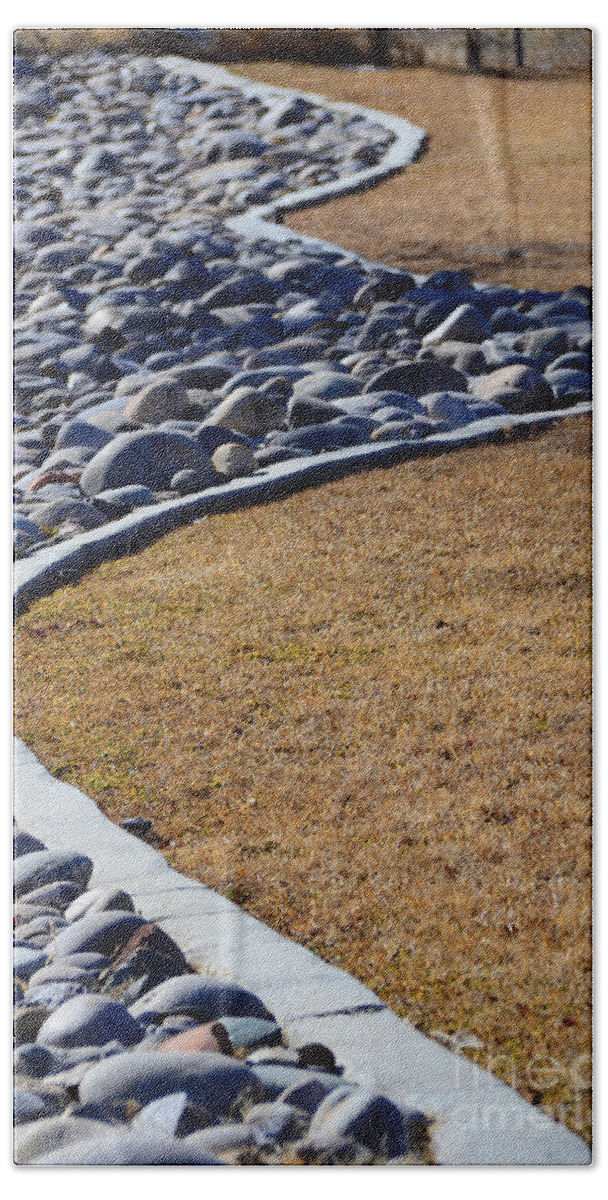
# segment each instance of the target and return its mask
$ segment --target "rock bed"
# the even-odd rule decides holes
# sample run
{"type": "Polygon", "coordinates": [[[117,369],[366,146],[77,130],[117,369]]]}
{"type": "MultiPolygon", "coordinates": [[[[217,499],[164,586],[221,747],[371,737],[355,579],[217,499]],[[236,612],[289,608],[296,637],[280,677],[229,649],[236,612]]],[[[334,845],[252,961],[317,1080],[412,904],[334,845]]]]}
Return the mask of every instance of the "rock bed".
{"type": "Polygon", "coordinates": [[[89,888],[94,863],[82,853],[54,853],[26,831],[14,830],[15,1143],[17,1163],[88,1165],[167,1164],[348,1164],[429,1162],[429,1119],[421,1111],[400,1109],[391,1100],[349,1081],[330,1048],[319,1043],[290,1047],[274,1017],[261,998],[236,984],[194,972],[173,940],[157,924],[136,913],[128,890],[89,888]]]}
{"type": "Polygon", "coordinates": [[[294,240],[245,239],[226,228],[226,219],[290,193],[348,177],[381,161],[395,135],[367,116],[347,114],[286,93],[253,97],[232,86],[201,82],[197,76],[165,69],[157,60],[96,52],[56,59],[44,55],[16,59],[15,148],[15,552],[19,557],[173,496],[195,493],[281,462],[376,441],[415,441],[489,417],[570,407],[590,399],[590,295],[582,286],[557,294],[499,286],[476,287],[464,271],[441,271],[425,280],[294,240]]]}

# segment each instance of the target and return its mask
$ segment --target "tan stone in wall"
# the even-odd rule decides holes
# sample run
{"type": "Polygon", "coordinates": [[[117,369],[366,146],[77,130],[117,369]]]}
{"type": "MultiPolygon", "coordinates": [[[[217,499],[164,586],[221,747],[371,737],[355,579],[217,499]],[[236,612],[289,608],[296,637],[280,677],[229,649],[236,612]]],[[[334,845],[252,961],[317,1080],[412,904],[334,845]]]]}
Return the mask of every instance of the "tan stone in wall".
{"type": "Polygon", "coordinates": [[[518,68],[516,49],[515,30],[511,28],[507,29],[498,28],[494,29],[480,29],[472,32],[477,39],[478,53],[478,68],[481,72],[514,73],[518,68]]]}
{"type": "Polygon", "coordinates": [[[553,28],[551,29],[522,29],[523,69],[525,74],[536,77],[546,75],[555,75],[578,71],[591,71],[592,33],[590,29],[574,28],[553,28]]]}
{"type": "Polygon", "coordinates": [[[429,29],[420,31],[423,35],[424,53],[424,66],[445,69],[467,70],[469,58],[469,46],[468,31],[464,29],[429,29]]]}
{"type": "Polygon", "coordinates": [[[423,66],[425,61],[425,30],[392,29],[386,30],[387,62],[393,67],[416,67],[423,66]]]}
{"type": "Polygon", "coordinates": [[[579,71],[589,71],[591,59],[591,30],[575,28],[524,29],[518,31],[521,65],[518,65],[515,29],[476,29],[358,29],[346,28],[324,29],[213,28],[196,30],[194,38],[181,29],[145,28],[101,29],[48,28],[15,30],[14,38],[17,53],[72,53],[95,46],[137,53],[176,54],[213,61],[281,60],[341,64],[373,63],[407,67],[430,67],[464,72],[473,68],[483,72],[554,78],[579,71]]]}

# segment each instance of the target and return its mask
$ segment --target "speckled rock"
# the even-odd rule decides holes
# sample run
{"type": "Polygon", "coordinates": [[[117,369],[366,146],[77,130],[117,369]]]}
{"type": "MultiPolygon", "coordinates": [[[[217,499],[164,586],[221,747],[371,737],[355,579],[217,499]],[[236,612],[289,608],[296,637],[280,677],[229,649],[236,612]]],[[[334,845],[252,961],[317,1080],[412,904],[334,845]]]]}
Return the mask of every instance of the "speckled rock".
{"type": "Polygon", "coordinates": [[[172,478],[178,470],[189,468],[212,470],[209,460],[195,440],[183,434],[153,431],[134,432],[117,435],[111,443],[94,456],[84,470],[80,480],[80,487],[85,494],[93,497],[110,489],[137,484],[156,490],[168,489],[172,478]]]}
{"type": "Polygon", "coordinates": [[[256,462],[253,452],[250,447],[237,443],[229,442],[221,445],[213,452],[211,460],[214,468],[222,479],[229,480],[249,475],[256,469],[256,462]]]}
{"type": "Polygon", "coordinates": [[[134,1045],[142,1039],[142,1029],[121,1003],[101,996],[91,995],[82,995],[69,1000],[54,1011],[44,1023],[38,1033],[37,1042],[43,1045],[62,1047],[85,1045],[103,1045],[116,1040],[126,1046],[134,1045]]]}
{"type": "Polygon", "coordinates": [[[263,1093],[253,1071],[232,1059],[216,1054],[194,1053],[190,1054],[135,1051],[114,1056],[92,1067],[86,1074],[80,1086],[80,1098],[82,1102],[113,1102],[132,1099],[144,1104],[176,1092],[185,1092],[190,1100],[204,1109],[212,1120],[225,1116],[238,1098],[246,1096],[261,1100],[263,1093]]]}
{"type": "Polygon", "coordinates": [[[93,862],[86,856],[74,853],[56,853],[46,850],[41,850],[23,855],[15,861],[13,879],[15,896],[21,896],[49,883],[68,880],[85,890],[93,869],[93,862]]]}
{"type": "Polygon", "coordinates": [[[91,1139],[98,1140],[104,1137],[112,1137],[116,1132],[112,1125],[78,1116],[61,1115],[39,1119],[34,1122],[29,1122],[16,1130],[14,1144],[14,1159],[17,1164],[33,1163],[44,1156],[77,1143],[87,1142],[91,1139]]]}
{"type": "Polygon", "coordinates": [[[149,1015],[153,1017],[181,1014],[191,1015],[203,1024],[227,1016],[255,1017],[265,1020],[273,1020],[272,1015],[258,997],[240,986],[214,978],[200,975],[190,975],[175,977],[149,992],[132,1006],[130,1011],[138,1020],[145,1021],[149,1015]]]}

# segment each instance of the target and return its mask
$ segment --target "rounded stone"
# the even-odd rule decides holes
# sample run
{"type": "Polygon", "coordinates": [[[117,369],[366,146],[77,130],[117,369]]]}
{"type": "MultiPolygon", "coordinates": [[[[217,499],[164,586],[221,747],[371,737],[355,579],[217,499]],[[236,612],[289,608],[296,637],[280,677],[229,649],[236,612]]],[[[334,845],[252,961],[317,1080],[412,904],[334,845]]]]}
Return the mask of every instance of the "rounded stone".
{"type": "Polygon", "coordinates": [[[32,1091],[16,1088],[13,1094],[14,1125],[19,1125],[31,1122],[58,1113],[58,1106],[51,1098],[32,1091]]]}
{"type": "Polygon", "coordinates": [[[41,1078],[57,1069],[57,1061],[53,1053],[44,1046],[33,1043],[25,1043],[16,1048],[13,1057],[13,1067],[15,1073],[37,1078],[41,1078]]]}
{"type": "Polygon", "coordinates": [[[217,1054],[194,1052],[188,1054],[147,1052],[135,1050],[113,1056],[93,1066],[85,1075],[80,1086],[80,1102],[112,1103],[134,1100],[144,1105],[158,1098],[178,1092],[185,1092],[191,1101],[206,1110],[211,1119],[215,1120],[227,1114],[238,1099],[246,1095],[254,1099],[262,1099],[262,1090],[253,1072],[233,1059],[217,1054]]]}
{"type": "Polygon", "coordinates": [[[37,1043],[44,1045],[66,1047],[85,1045],[103,1045],[116,1040],[126,1046],[136,1045],[141,1039],[144,1033],[123,1004],[99,995],[82,995],[69,1000],[57,1008],[43,1024],[38,1034],[37,1043]]]}
{"type": "Polygon", "coordinates": [[[202,471],[211,470],[209,459],[195,440],[183,434],[158,431],[135,431],[118,435],[90,461],[83,472],[80,482],[81,491],[90,496],[95,496],[110,489],[136,484],[142,485],[153,490],[167,490],[173,477],[177,471],[190,468],[202,471]]]}
{"type": "Polygon", "coordinates": [[[358,394],[363,389],[360,381],[353,379],[347,372],[318,372],[308,375],[294,383],[293,392],[294,398],[309,397],[321,400],[330,401],[358,394]]]}
{"type": "Polygon", "coordinates": [[[170,482],[170,489],[184,495],[199,493],[220,482],[214,468],[210,470],[190,469],[180,470],[173,476],[170,482]]]}
{"type": "Polygon", "coordinates": [[[128,400],[125,410],[125,417],[130,421],[152,424],[158,424],[169,419],[177,419],[185,417],[188,411],[190,402],[186,388],[179,380],[169,379],[150,383],[128,400]]]}
{"type": "Polygon", "coordinates": [[[61,881],[61,880],[36,889],[27,893],[28,903],[34,905],[49,906],[60,911],[64,911],[80,894],[80,888],[69,881],[61,881]]]}
{"type": "Polygon", "coordinates": [[[222,425],[253,437],[262,436],[283,423],[285,418],[284,410],[269,397],[260,393],[252,387],[241,387],[236,389],[212,411],[207,420],[208,424],[222,425]]]}
{"type": "Polygon", "coordinates": [[[126,945],[137,931],[143,926],[149,924],[144,918],[133,913],[116,910],[105,912],[87,913],[77,921],[60,931],[55,940],[55,954],[57,958],[90,951],[111,956],[126,945]]]}
{"type": "Polygon", "coordinates": [[[16,978],[23,983],[28,981],[32,975],[46,964],[48,956],[47,951],[37,948],[31,948],[23,945],[15,945],[13,953],[13,972],[16,978]]]}
{"type": "Polygon", "coordinates": [[[44,843],[26,831],[15,829],[13,837],[13,857],[16,858],[32,853],[40,851],[48,851],[44,843]]]}
{"type": "Polygon", "coordinates": [[[274,1019],[260,999],[252,993],[237,985],[197,974],[177,976],[155,987],[129,1009],[136,1018],[144,1019],[148,1013],[153,1017],[182,1014],[190,1015],[204,1024],[225,1016],[250,1016],[268,1020],[274,1019]]]}
{"type": "MultiPolygon", "coordinates": [[[[390,1159],[408,1153],[410,1142],[406,1134],[404,1117],[398,1107],[386,1097],[359,1087],[343,1086],[329,1094],[314,1114],[308,1137],[310,1144],[322,1149],[343,1138],[350,1138],[360,1143],[375,1153],[381,1153],[390,1159]]],[[[427,1124],[423,1113],[409,1113],[410,1134],[415,1124],[414,1117],[427,1124]]]]}
{"type": "Polygon", "coordinates": [[[112,439],[112,435],[99,427],[81,419],[76,418],[66,422],[60,428],[55,443],[56,450],[79,446],[91,447],[96,450],[100,449],[109,443],[112,439]]]}
{"type": "Polygon", "coordinates": [[[555,399],[551,386],[539,371],[534,368],[521,363],[515,363],[493,371],[489,374],[475,377],[472,382],[472,392],[477,399],[494,401],[500,404],[510,413],[518,414],[540,411],[549,411],[555,407],[555,399]]]}
{"type": "Polygon", "coordinates": [[[222,478],[229,480],[252,474],[256,468],[256,463],[253,452],[250,447],[234,442],[229,442],[221,445],[213,452],[211,460],[214,468],[222,478]]]}
{"type": "Polygon", "coordinates": [[[70,881],[84,890],[88,884],[94,865],[89,857],[72,852],[56,853],[46,850],[26,854],[17,859],[14,865],[14,894],[19,897],[47,884],[59,881],[70,881]]]}
{"type": "Polygon", "coordinates": [[[14,1150],[14,1159],[17,1164],[26,1164],[36,1162],[39,1158],[76,1143],[115,1135],[115,1129],[112,1125],[78,1116],[60,1115],[36,1120],[20,1127],[15,1133],[14,1150]]]}
{"type": "Polygon", "coordinates": [[[65,917],[68,922],[73,922],[80,919],[87,913],[95,913],[117,911],[134,913],[135,907],[131,895],[123,889],[118,887],[100,887],[89,889],[80,895],[66,908],[65,917]]]}
{"type": "Polygon", "coordinates": [[[461,425],[467,423],[470,419],[466,396],[451,391],[444,391],[431,394],[424,397],[424,405],[428,414],[431,419],[448,421],[453,425],[461,425]]]}
{"type": "Polygon", "coordinates": [[[441,360],[403,363],[379,372],[364,385],[364,393],[388,390],[402,392],[415,398],[443,390],[462,392],[468,391],[468,381],[465,375],[441,360]]]}
{"type": "Polygon", "coordinates": [[[129,1130],[116,1131],[109,1127],[110,1134],[78,1140],[76,1144],[64,1145],[50,1153],[38,1157],[35,1162],[40,1165],[124,1166],[131,1165],[205,1165],[216,1166],[225,1164],[203,1146],[199,1146],[188,1139],[170,1139],[129,1130]]]}

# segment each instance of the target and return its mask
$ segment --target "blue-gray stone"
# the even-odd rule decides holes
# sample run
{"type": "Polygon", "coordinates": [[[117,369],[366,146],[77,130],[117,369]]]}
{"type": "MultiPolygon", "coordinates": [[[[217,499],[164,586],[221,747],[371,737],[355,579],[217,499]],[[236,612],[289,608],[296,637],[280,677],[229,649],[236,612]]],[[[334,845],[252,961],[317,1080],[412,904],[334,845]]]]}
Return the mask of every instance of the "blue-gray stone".
{"type": "Polygon", "coordinates": [[[265,1103],[253,1106],[247,1113],[245,1120],[247,1125],[253,1125],[264,1138],[273,1143],[280,1144],[294,1139],[300,1135],[307,1125],[308,1121],[303,1111],[280,1101],[273,1103],[265,1103]]]}
{"type": "Polygon", "coordinates": [[[301,396],[293,395],[289,402],[287,412],[290,428],[295,429],[332,420],[341,412],[341,406],[312,396],[301,396]]]}
{"type": "Polygon", "coordinates": [[[550,363],[546,370],[546,375],[556,370],[569,369],[591,373],[591,358],[590,354],[577,351],[573,351],[559,356],[550,363]]]}
{"type": "Polygon", "coordinates": [[[237,1123],[227,1123],[214,1126],[193,1134],[183,1140],[181,1144],[190,1151],[216,1155],[231,1155],[258,1149],[263,1140],[255,1127],[237,1123]]]}
{"type": "Polygon", "coordinates": [[[470,421],[470,416],[466,396],[455,392],[447,391],[442,391],[425,396],[423,402],[425,408],[431,419],[448,421],[453,426],[465,424],[470,421]]]}
{"type": "Polygon", "coordinates": [[[65,927],[66,921],[56,913],[39,913],[27,921],[20,921],[17,930],[19,942],[31,945],[45,945],[59,928],[65,927]],[[42,937],[42,943],[34,940],[42,937]]]}
{"type": "Polygon", "coordinates": [[[13,1094],[14,1102],[14,1124],[19,1125],[53,1115],[59,1111],[58,1106],[50,1097],[16,1087],[13,1094]]]}
{"type": "Polygon", "coordinates": [[[52,1013],[67,1001],[81,996],[86,990],[87,984],[82,981],[74,981],[60,980],[45,982],[32,986],[28,989],[27,996],[28,1005],[34,1005],[43,1007],[47,1013],[52,1013]]]}
{"type": "Polygon", "coordinates": [[[33,905],[50,906],[63,912],[81,893],[78,886],[68,881],[58,881],[39,888],[27,893],[27,902],[33,905]]]}
{"type": "Polygon", "coordinates": [[[83,500],[75,499],[58,499],[45,502],[38,506],[36,510],[36,515],[40,525],[47,529],[56,528],[67,522],[78,526],[85,531],[97,528],[104,523],[104,518],[95,506],[83,500]]]}
{"type": "Polygon", "coordinates": [[[196,431],[196,439],[205,453],[210,456],[221,445],[229,443],[236,443],[251,446],[256,444],[247,435],[239,433],[224,426],[203,423],[196,431]]]}
{"type": "Polygon", "coordinates": [[[111,961],[103,955],[86,955],[82,954],[54,960],[35,972],[30,979],[30,985],[33,989],[49,983],[59,983],[63,982],[81,984],[86,988],[89,983],[94,984],[101,970],[111,961]],[[91,967],[82,965],[79,960],[92,959],[98,960],[99,964],[91,967]]]}
{"type": "Polygon", "coordinates": [[[19,897],[44,885],[58,881],[69,881],[84,890],[88,884],[94,865],[89,857],[74,852],[56,853],[46,850],[41,850],[28,853],[18,858],[14,865],[14,894],[19,897]]]}
{"type": "Polygon", "coordinates": [[[87,913],[96,913],[113,911],[134,912],[134,903],[130,894],[121,888],[115,887],[99,887],[90,889],[78,896],[66,910],[65,915],[68,922],[73,922],[79,919],[87,913]]]}
{"type": "Polygon", "coordinates": [[[491,335],[491,328],[481,312],[470,304],[461,304],[456,308],[436,327],[424,335],[423,344],[428,345],[437,345],[446,341],[455,341],[471,343],[481,343],[491,335]]]}
{"type": "Polygon", "coordinates": [[[48,957],[47,951],[36,948],[31,948],[27,946],[15,945],[13,952],[13,974],[22,982],[27,982],[34,973],[45,965],[48,957]]]}
{"type": "Polygon", "coordinates": [[[218,483],[218,476],[213,467],[202,470],[198,468],[181,470],[175,473],[170,480],[170,489],[184,495],[198,493],[218,483]]]}
{"type": "Polygon", "coordinates": [[[66,1047],[85,1045],[104,1045],[115,1040],[126,1046],[135,1045],[142,1039],[143,1030],[120,1002],[102,996],[85,994],[71,999],[55,1010],[42,1026],[38,1034],[37,1043],[44,1045],[66,1047]]]}
{"type": "Polygon", "coordinates": [[[423,1113],[413,1110],[402,1111],[386,1097],[363,1088],[346,1085],[335,1090],[326,1098],[317,1110],[312,1120],[308,1136],[309,1142],[320,1149],[331,1146],[332,1142],[344,1138],[351,1138],[365,1146],[374,1153],[390,1159],[408,1153],[429,1124],[423,1113]]]}
{"type": "Polygon", "coordinates": [[[516,336],[513,342],[513,348],[534,360],[541,371],[553,360],[560,355],[574,349],[567,328],[558,325],[521,334],[516,336]]]}
{"type": "Polygon", "coordinates": [[[185,1091],[180,1091],[153,1101],[140,1110],[132,1124],[132,1130],[167,1137],[184,1137],[209,1125],[209,1120],[205,1110],[192,1103],[185,1091]]]}
{"type": "Polygon", "coordinates": [[[316,1077],[303,1076],[303,1081],[294,1083],[279,1094],[279,1099],[286,1104],[311,1114],[315,1112],[328,1094],[327,1088],[324,1081],[316,1077]]]}
{"type": "Polygon", "coordinates": [[[279,1064],[263,1064],[253,1064],[251,1068],[264,1090],[264,1100],[273,1100],[288,1092],[292,1088],[302,1086],[307,1083],[316,1082],[328,1093],[337,1087],[342,1086],[340,1078],[334,1075],[311,1071],[304,1068],[279,1064]]]}
{"type": "Polygon", "coordinates": [[[91,951],[111,956],[126,945],[136,931],[148,923],[144,918],[133,913],[116,910],[87,913],[81,918],[59,932],[55,941],[55,954],[57,958],[84,952],[91,951]]]}
{"type": "Polygon", "coordinates": [[[38,1165],[124,1166],[129,1165],[224,1165],[221,1160],[205,1149],[182,1139],[166,1139],[157,1135],[138,1134],[130,1129],[123,1131],[113,1131],[100,1137],[88,1137],[71,1145],[66,1145],[36,1159],[38,1165]]]}
{"type": "Polygon", "coordinates": [[[591,392],[591,378],[586,370],[578,370],[570,368],[553,368],[545,370],[545,377],[552,389],[557,400],[568,405],[589,400],[591,392]]]}
{"type": "Polygon", "coordinates": [[[492,401],[468,401],[469,412],[473,421],[495,416],[506,415],[506,410],[502,405],[492,401]]]}
{"type": "Polygon", "coordinates": [[[180,470],[190,468],[204,471],[209,469],[209,460],[195,440],[183,434],[153,431],[135,432],[118,434],[104,449],[98,452],[83,471],[80,482],[81,491],[90,496],[95,496],[110,489],[139,483],[154,490],[164,490],[169,488],[172,477],[180,470]]]}
{"type": "Polygon", "coordinates": [[[114,1132],[113,1126],[98,1119],[89,1119],[85,1116],[72,1114],[41,1118],[18,1128],[15,1135],[14,1156],[16,1164],[25,1164],[37,1162],[39,1158],[76,1142],[85,1142],[94,1137],[98,1139],[104,1136],[111,1136],[114,1132]]]}
{"type": "Polygon", "coordinates": [[[56,1057],[50,1050],[43,1046],[35,1043],[25,1043],[16,1048],[13,1057],[13,1065],[15,1074],[21,1074],[37,1078],[41,1078],[59,1069],[59,1065],[56,1057]]]}
{"type": "Polygon", "coordinates": [[[346,373],[327,371],[308,375],[294,383],[293,392],[294,397],[302,397],[307,396],[326,401],[338,400],[342,397],[357,395],[362,389],[361,382],[355,379],[346,373]]]}
{"type": "Polygon", "coordinates": [[[305,426],[297,430],[283,432],[274,430],[269,436],[269,446],[299,450],[304,450],[311,454],[334,450],[366,442],[372,430],[377,427],[377,423],[372,419],[353,417],[341,417],[321,424],[305,426]]]}
{"type": "MultiPolygon", "coordinates": [[[[37,523],[23,513],[15,513],[13,521],[14,532],[22,545],[29,545],[44,536],[43,532],[37,523]]],[[[42,843],[37,844],[37,839],[31,839],[32,844],[32,849],[42,847],[42,843]]],[[[27,853],[25,849],[20,853],[27,853]]]]}
{"type": "Polygon", "coordinates": [[[284,378],[291,382],[298,380],[311,373],[304,367],[288,365],[286,366],[274,366],[250,370],[243,370],[231,375],[221,389],[221,396],[226,397],[232,393],[236,388],[245,387],[259,388],[270,381],[279,378],[284,378]]]}
{"type": "Polygon", "coordinates": [[[251,1017],[235,1017],[225,1016],[215,1023],[221,1025],[227,1035],[233,1050],[253,1048],[259,1046],[273,1046],[280,1045],[282,1041],[281,1028],[274,1022],[251,1017]]]}
{"type": "Polygon", "coordinates": [[[18,858],[28,854],[40,851],[48,851],[44,843],[26,831],[16,830],[13,837],[13,857],[18,858]]]}
{"type": "Polygon", "coordinates": [[[112,435],[99,427],[81,419],[76,418],[66,422],[60,429],[55,442],[55,448],[60,449],[75,446],[86,446],[98,450],[108,444],[112,439],[112,435]]]}
{"type": "Polygon", "coordinates": [[[154,493],[150,488],[136,484],[103,490],[95,496],[95,506],[107,516],[115,518],[125,515],[138,507],[143,507],[154,503],[154,493]]]}
{"type": "Polygon", "coordinates": [[[134,1004],[130,1010],[135,1017],[145,1022],[148,1016],[152,1017],[182,1014],[191,1015],[203,1024],[226,1016],[253,1017],[272,1021],[273,1017],[259,998],[245,989],[229,982],[196,974],[178,976],[168,980],[152,990],[134,1004]]]}
{"type": "Polygon", "coordinates": [[[197,1052],[189,1053],[142,1051],[135,1050],[114,1056],[97,1064],[87,1071],[80,1086],[80,1102],[114,1103],[118,1101],[136,1100],[143,1105],[177,1092],[185,1092],[191,1102],[205,1109],[210,1119],[216,1120],[226,1115],[236,1101],[247,1096],[254,1100],[262,1099],[262,1089],[252,1070],[233,1059],[220,1055],[197,1052]]]}
{"type": "Polygon", "coordinates": [[[378,372],[364,385],[364,393],[390,390],[400,392],[418,398],[425,395],[443,390],[462,392],[468,391],[468,381],[465,375],[441,360],[427,360],[418,362],[402,363],[378,372]]]}

